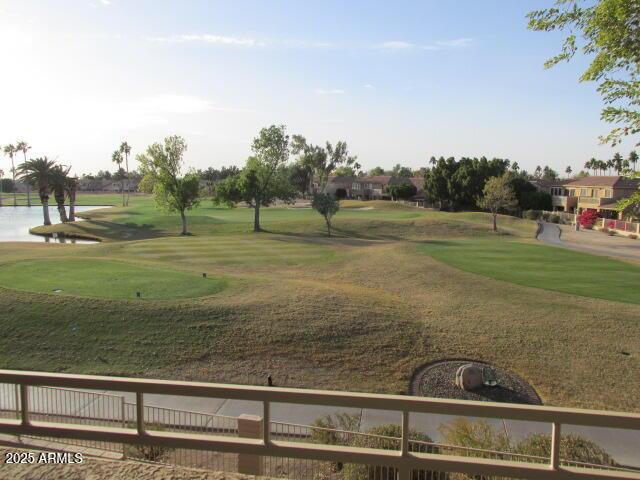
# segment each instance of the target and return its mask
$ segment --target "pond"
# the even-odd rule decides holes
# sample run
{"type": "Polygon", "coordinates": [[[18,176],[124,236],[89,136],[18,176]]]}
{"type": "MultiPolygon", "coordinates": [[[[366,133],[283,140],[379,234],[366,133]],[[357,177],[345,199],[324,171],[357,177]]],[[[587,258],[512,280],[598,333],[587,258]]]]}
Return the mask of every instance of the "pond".
{"type": "MultiPolygon", "coordinates": [[[[31,207],[23,206],[5,206],[0,208],[0,242],[16,241],[37,242],[78,243],[99,243],[94,241],[68,238],[56,238],[30,234],[29,229],[43,224],[43,211],[41,205],[31,207]]],[[[59,223],[59,215],[56,207],[49,206],[50,218],[53,224],[59,223]]],[[[105,206],[76,206],[76,213],[104,207],[105,206]]],[[[79,217],[76,221],[82,221],[79,217]]]]}

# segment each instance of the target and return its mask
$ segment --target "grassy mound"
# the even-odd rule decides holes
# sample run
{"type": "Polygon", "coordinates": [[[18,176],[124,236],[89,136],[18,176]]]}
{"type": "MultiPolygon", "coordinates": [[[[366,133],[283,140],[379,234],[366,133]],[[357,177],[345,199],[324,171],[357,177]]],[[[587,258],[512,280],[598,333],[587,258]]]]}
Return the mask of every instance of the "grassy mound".
{"type": "Polygon", "coordinates": [[[640,283],[640,267],[607,258],[554,247],[510,241],[497,238],[492,240],[483,239],[465,240],[430,241],[421,246],[422,250],[437,260],[462,270],[521,285],[590,297],[616,301],[640,304],[640,291],[637,287],[640,283]]]}
{"type": "Polygon", "coordinates": [[[123,262],[92,259],[43,259],[17,262],[3,265],[0,271],[0,286],[9,288],[34,292],[114,299],[136,298],[136,292],[141,292],[142,298],[161,299],[189,298],[214,294],[225,288],[227,281],[216,278],[203,278],[194,274],[134,265],[123,262]]]}

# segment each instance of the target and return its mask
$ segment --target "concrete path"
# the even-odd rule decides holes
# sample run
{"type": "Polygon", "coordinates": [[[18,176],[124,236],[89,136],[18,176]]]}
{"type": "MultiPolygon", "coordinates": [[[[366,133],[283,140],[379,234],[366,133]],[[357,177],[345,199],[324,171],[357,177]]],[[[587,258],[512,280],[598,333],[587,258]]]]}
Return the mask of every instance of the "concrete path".
{"type": "MultiPolygon", "coordinates": [[[[119,407],[123,399],[130,404],[126,416],[133,421],[135,394],[126,392],[96,391],[85,390],[91,393],[66,395],[62,400],[58,389],[40,389],[31,395],[31,410],[40,413],[64,413],[71,416],[85,416],[97,418],[122,418],[119,407]]],[[[368,409],[352,409],[340,407],[271,403],[271,421],[302,425],[312,425],[316,419],[340,413],[356,414],[360,420],[360,431],[365,431],[374,426],[392,423],[401,424],[400,412],[368,409]]],[[[236,417],[242,414],[262,415],[262,402],[210,398],[186,397],[148,394],[144,396],[146,406],[178,410],[208,415],[220,415],[236,417]]],[[[579,434],[599,444],[620,463],[640,468],[640,431],[563,426],[563,434],[573,433],[579,434]]],[[[534,433],[551,433],[551,424],[494,419],[487,419],[495,429],[505,430],[515,440],[534,433]]],[[[450,422],[459,416],[437,414],[411,414],[411,428],[429,435],[436,443],[442,440],[438,428],[441,424],[450,422]]],[[[14,385],[0,384],[0,410],[15,410],[16,400],[14,385]]],[[[203,421],[185,416],[179,417],[181,424],[205,426],[198,422],[203,421]]],[[[479,420],[470,416],[469,420],[479,420]]]]}
{"type": "Polygon", "coordinates": [[[573,226],[541,222],[541,230],[538,235],[537,239],[542,242],[556,246],[593,254],[613,257],[640,262],[640,240],[628,238],[620,235],[610,236],[595,230],[588,230],[582,229],[576,232],[573,226]]]}

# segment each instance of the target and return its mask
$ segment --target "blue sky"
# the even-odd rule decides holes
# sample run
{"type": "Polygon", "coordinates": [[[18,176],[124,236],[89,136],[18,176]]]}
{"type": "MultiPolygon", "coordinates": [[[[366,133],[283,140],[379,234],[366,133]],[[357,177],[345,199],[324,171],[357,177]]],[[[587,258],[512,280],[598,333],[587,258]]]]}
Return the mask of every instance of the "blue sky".
{"type": "MultiPolygon", "coordinates": [[[[599,145],[597,137],[609,128],[599,120],[601,102],[594,85],[577,83],[585,59],[544,71],[542,63],[559,49],[561,36],[527,31],[525,15],[530,10],[551,5],[552,1],[490,0],[367,2],[244,1],[58,0],[44,2],[0,0],[0,50],[3,60],[0,95],[0,144],[24,138],[33,145],[33,154],[55,157],[82,173],[110,167],[110,152],[125,138],[138,151],[169,134],[181,134],[188,141],[187,165],[199,168],[242,163],[250,151],[250,141],[261,127],[284,122],[291,133],[301,133],[314,142],[346,140],[365,168],[403,163],[418,169],[433,155],[508,157],[531,171],[538,164],[578,168],[591,157],[608,158],[614,150],[599,145]]],[[[629,143],[618,148],[625,156],[631,148],[629,143]]]]}

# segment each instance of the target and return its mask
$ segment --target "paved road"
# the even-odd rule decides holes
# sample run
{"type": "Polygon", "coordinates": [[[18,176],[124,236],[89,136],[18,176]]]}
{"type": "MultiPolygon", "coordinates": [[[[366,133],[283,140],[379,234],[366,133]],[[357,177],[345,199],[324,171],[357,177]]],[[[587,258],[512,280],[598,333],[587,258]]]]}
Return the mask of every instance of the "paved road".
{"type": "Polygon", "coordinates": [[[599,231],[582,229],[576,232],[573,226],[542,222],[540,231],[537,238],[539,241],[556,246],[593,254],[613,257],[640,262],[640,240],[627,238],[619,235],[613,236],[606,235],[599,231]]]}
{"type": "MultiPolygon", "coordinates": [[[[40,389],[36,392],[31,393],[30,407],[32,411],[51,414],[63,412],[68,415],[101,418],[121,418],[119,407],[122,398],[130,404],[135,404],[135,394],[125,392],[93,391],[104,394],[93,396],[81,393],[61,395],[58,389],[40,389]],[[103,417],[99,412],[105,412],[103,417]]],[[[303,425],[310,425],[318,418],[343,412],[358,415],[360,419],[360,430],[365,431],[373,426],[391,423],[401,424],[400,412],[366,409],[351,409],[339,407],[285,404],[273,403],[271,407],[271,421],[303,425]]],[[[262,415],[262,406],[260,402],[236,400],[158,395],[149,394],[144,397],[145,405],[212,415],[222,415],[236,417],[242,414],[262,415]]],[[[576,433],[591,439],[606,450],[620,463],[640,467],[640,432],[625,430],[563,426],[563,433],[576,433]]],[[[550,433],[551,428],[550,424],[496,419],[488,419],[489,423],[498,429],[506,429],[511,437],[517,439],[533,433],[550,433]]],[[[456,416],[436,414],[411,414],[411,428],[429,435],[436,443],[442,440],[437,428],[443,423],[451,422],[456,416]]],[[[15,391],[13,385],[0,384],[0,410],[15,410],[15,391]]],[[[177,417],[180,424],[205,426],[187,416],[177,417]]],[[[131,417],[136,408],[130,408],[127,417],[131,417]]]]}

